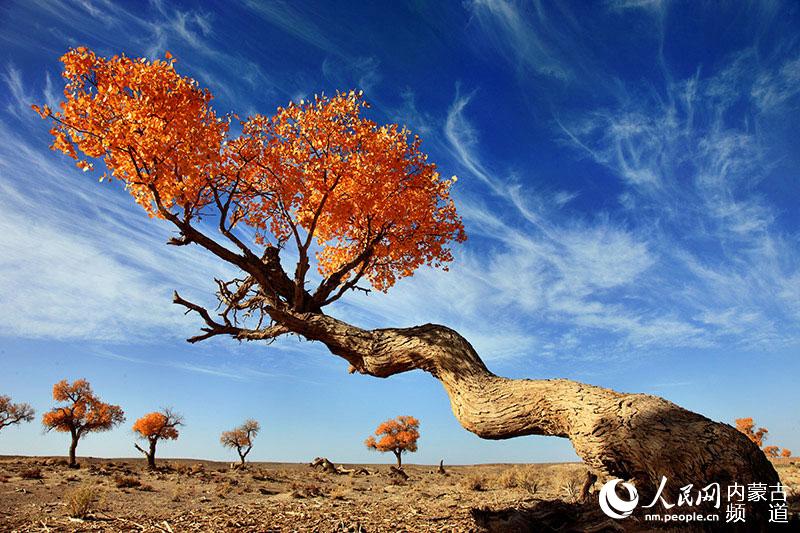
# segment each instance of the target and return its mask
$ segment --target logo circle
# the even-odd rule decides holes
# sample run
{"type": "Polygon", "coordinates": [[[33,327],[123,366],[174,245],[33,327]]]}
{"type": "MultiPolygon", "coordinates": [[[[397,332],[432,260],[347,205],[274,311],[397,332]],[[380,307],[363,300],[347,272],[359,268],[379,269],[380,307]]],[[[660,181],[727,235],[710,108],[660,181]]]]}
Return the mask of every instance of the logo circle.
{"type": "Polygon", "coordinates": [[[599,495],[599,501],[602,511],[608,516],[615,519],[624,519],[631,515],[638,503],[638,494],[635,487],[631,483],[623,482],[619,479],[614,479],[605,483],[601,489],[599,495]],[[620,482],[628,491],[629,500],[624,500],[618,496],[615,489],[620,482]]]}

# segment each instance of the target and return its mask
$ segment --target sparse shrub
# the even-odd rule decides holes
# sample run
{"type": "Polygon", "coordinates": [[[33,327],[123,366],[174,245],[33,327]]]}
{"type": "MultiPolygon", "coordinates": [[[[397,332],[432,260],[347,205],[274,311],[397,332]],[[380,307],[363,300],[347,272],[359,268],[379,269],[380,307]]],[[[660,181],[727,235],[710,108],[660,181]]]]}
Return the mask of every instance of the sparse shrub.
{"type": "Polygon", "coordinates": [[[114,481],[117,488],[133,488],[138,487],[142,484],[136,477],[130,476],[126,476],[116,475],[114,477],[114,481]]]}
{"type": "Polygon", "coordinates": [[[155,488],[152,486],[148,484],[140,484],[137,489],[138,490],[144,492],[155,492],[155,488]]]}
{"type": "Polygon", "coordinates": [[[497,486],[508,489],[518,488],[532,496],[537,494],[542,484],[542,474],[538,469],[527,466],[525,467],[514,467],[507,469],[502,472],[494,479],[497,486]]]}
{"type": "Polygon", "coordinates": [[[536,495],[540,487],[540,480],[538,475],[532,469],[526,469],[518,473],[517,480],[517,486],[532,496],[536,495]]]}
{"type": "Polygon", "coordinates": [[[519,473],[516,468],[510,468],[505,470],[498,475],[496,479],[497,485],[502,488],[510,489],[518,487],[518,481],[519,473]]]}
{"type": "Polygon", "coordinates": [[[69,516],[76,518],[86,518],[92,511],[98,498],[98,491],[92,486],[87,485],[74,489],[66,494],[66,503],[69,516]]]}
{"type": "Polygon", "coordinates": [[[481,491],[486,490],[486,480],[484,476],[477,474],[469,474],[461,480],[462,486],[468,490],[477,491],[481,491]]]}
{"type": "Polygon", "coordinates": [[[552,479],[552,486],[557,490],[563,493],[568,502],[576,502],[582,485],[582,480],[571,471],[562,470],[556,473],[555,474],[552,479]]]}
{"type": "Polygon", "coordinates": [[[22,479],[42,479],[44,477],[40,468],[29,468],[24,470],[19,474],[22,479]]]}

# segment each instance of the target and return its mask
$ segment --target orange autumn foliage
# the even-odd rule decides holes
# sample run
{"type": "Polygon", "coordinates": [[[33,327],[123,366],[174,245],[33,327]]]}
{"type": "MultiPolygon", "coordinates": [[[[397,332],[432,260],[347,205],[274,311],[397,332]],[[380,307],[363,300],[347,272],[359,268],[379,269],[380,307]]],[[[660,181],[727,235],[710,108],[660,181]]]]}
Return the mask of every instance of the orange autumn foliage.
{"type": "Polygon", "coordinates": [[[777,446],[772,445],[768,446],[764,446],[763,451],[767,457],[772,458],[776,458],[779,456],[779,452],[780,448],[777,446]]]}
{"type": "Polygon", "coordinates": [[[32,106],[42,117],[52,117],[54,142],[50,148],[63,152],[77,161],[77,166],[87,172],[94,167],[86,158],[103,160],[113,177],[123,181],[131,194],[151,215],[158,215],[151,194],[156,191],[166,207],[194,205],[198,208],[210,201],[206,181],[215,174],[220,161],[220,147],[228,126],[227,121],[218,119],[208,105],[212,94],[198,87],[195,81],[177,74],[171,61],[148,61],[119,56],[107,60],[80,46],[62,56],[65,100],[58,112],[47,107],[32,106]]]}
{"type": "Polygon", "coordinates": [[[751,417],[735,419],[736,429],[743,433],[753,442],[759,447],[763,447],[763,442],[768,433],[767,429],[762,427],[755,431],[754,430],[755,425],[751,417]]]}
{"type": "Polygon", "coordinates": [[[772,445],[767,446],[763,446],[764,441],[769,433],[767,429],[762,427],[754,432],[754,423],[752,417],[735,419],[736,428],[747,436],[753,442],[760,447],[767,457],[772,458],[776,458],[780,456],[786,458],[791,457],[791,451],[787,449],[772,445]]]}
{"type": "Polygon", "coordinates": [[[244,247],[231,232],[238,223],[252,228],[256,244],[281,246],[289,240],[296,244],[300,257],[294,282],[303,288],[311,244],[316,244],[317,270],[323,279],[314,295],[317,308],[329,304],[363,278],[382,292],[423,265],[442,267],[452,259],[449,242],[466,240],[461,219],[449,194],[455,179],[442,179],[435,166],[420,149],[421,139],[398,125],[380,125],[362,115],[368,106],[360,92],[351,91],[286,105],[273,116],[256,115],[241,122],[242,134],[230,138],[228,125],[235,115],[219,118],[210,106],[211,92],[175,71],[175,59],[153,61],[117,56],[106,59],[85,48],[75,48],[62,57],[66,85],[60,111],[34,106],[42,117],[53,119],[53,148],[77,160],[84,171],[93,168],[88,159],[101,159],[114,178],[121,180],[135,199],[150,215],[170,219],[180,227],[216,208],[222,232],[240,248],[244,247]]]}
{"type": "Polygon", "coordinates": [[[174,440],[178,438],[179,433],[176,427],[178,423],[173,417],[163,412],[151,412],[136,420],[132,428],[134,432],[138,433],[140,437],[148,440],[169,439],[174,440]]]}
{"type": "Polygon", "coordinates": [[[125,418],[124,413],[119,406],[103,403],[93,392],[89,383],[84,379],[80,379],[70,384],[66,379],[56,383],[53,388],[53,397],[55,401],[67,403],[62,407],[56,407],[43,415],[42,422],[46,429],[64,432],[70,431],[76,433],[78,437],[89,432],[106,431],[123,422],[125,418]]]}
{"type": "Polygon", "coordinates": [[[374,436],[370,436],[365,442],[366,447],[382,452],[393,452],[397,459],[399,467],[401,463],[401,454],[407,452],[413,452],[417,451],[417,442],[420,436],[419,431],[419,421],[415,418],[411,416],[400,416],[395,419],[390,419],[379,425],[375,432],[374,436]]]}
{"type": "Polygon", "coordinates": [[[149,467],[155,469],[156,465],[155,461],[156,447],[159,440],[173,440],[177,439],[179,435],[177,426],[183,425],[183,420],[182,416],[167,408],[161,411],[149,413],[138,419],[134,424],[132,429],[141,438],[148,441],[149,445],[149,449],[143,449],[138,444],[134,444],[135,448],[146,456],[149,467]]]}

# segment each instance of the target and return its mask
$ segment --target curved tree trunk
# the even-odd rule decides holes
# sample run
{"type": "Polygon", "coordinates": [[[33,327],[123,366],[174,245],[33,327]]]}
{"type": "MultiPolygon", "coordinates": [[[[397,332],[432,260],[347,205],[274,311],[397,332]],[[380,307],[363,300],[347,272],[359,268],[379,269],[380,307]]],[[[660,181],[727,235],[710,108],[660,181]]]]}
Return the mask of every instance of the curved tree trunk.
{"type": "Polygon", "coordinates": [[[393,450],[394,455],[395,454],[397,462],[397,466],[398,468],[402,468],[402,464],[401,453],[403,453],[399,450],[393,450]]]}
{"type": "Polygon", "coordinates": [[[489,371],[469,342],[456,332],[444,326],[429,324],[412,328],[364,330],[319,313],[294,314],[271,309],[271,316],[284,327],[311,340],[319,341],[351,364],[350,371],[384,378],[399,373],[417,369],[426,371],[441,381],[450,398],[452,411],[463,427],[484,439],[505,439],[527,435],[545,435],[569,438],[579,456],[603,479],[610,477],[633,481],[643,499],[653,496],[664,475],[668,480],[668,495],[676,495],[679,488],[689,484],[700,488],[717,481],[725,491],[726,484],[759,482],[773,484],[778,482],[777,473],[760,449],[736,429],[682,408],[662,398],[644,394],[628,394],[564,379],[540,380],[502,378],[489,371]]]}

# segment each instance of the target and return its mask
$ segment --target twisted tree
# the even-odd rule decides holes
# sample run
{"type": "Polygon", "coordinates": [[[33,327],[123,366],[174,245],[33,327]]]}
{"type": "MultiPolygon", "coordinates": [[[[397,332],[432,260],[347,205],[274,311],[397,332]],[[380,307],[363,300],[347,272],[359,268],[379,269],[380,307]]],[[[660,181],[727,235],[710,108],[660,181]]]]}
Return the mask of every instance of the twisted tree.
{"type": "Polygon", "coordinates": [[[188,341],[192,343],[224,334],[238,340],[268,341],[291,333],[320,343],[349,363],[349,371],[383,378],[419,368],[440,380],[450,397],[453,413],[465,428],[485,439],[504,439],[526,435],[551,435],[569,438],[584,461],[599,474],[632,480],[643,495],[655,490],[664,475],[673,491],[686,484],[777,482],[777,474],[758,447],[731,426],[713,421],[655,396],[622,393],[569,380],[515,380],[493,375],[467,340],[447,326],[429,324],[408,328],[362,329],[325,314],[323,309],[352,290],[388,290],[398,278],[409,276],[420,266],[444,267],[452,259],[449,244],[466,240],[462,223],[448,192],[456,179],[442,179],[420,148],[420,139],[397,125],[380,125],[362,116],[367,105],[359,93],[351,92],[282,107],[271,117],[256,115],[241,122],[241,135],[231,136],[228,130],[234,116],[219,117],[210,107],[211,93],[175,71],[174,60],[103,58],[81,47],[62,56],[66,84],[61,111],[34,107],[53,123],[54,148],[75,159],[80,169],[91,170],[91,159],[101,159],[112,178],[119,180],[150,215],[169,221],[178,232],[167,244],[200,246],[241,273],[233,280],[217,280],[218,313],[174,294],[174,301],[202,319],[202,332],[188,341]],[[293,273],[284,270],[280,256],[290,246],[297,258],[293,273]],[[313,258],[318,273],[309,275],[313,258]]]}
{"type": "Polygon", "coordinates": [[[165,408],[160,411],[149,413],[138,419],[133,425],[132,430],[136,433],[138,437],[148,442],[148,449],[144,449],[137,444],[139,443],[134,443],[135,448],[143,454],[146,458],[150,469],[156,469],[155,456],[158,441],[163,440],[175,440],[179,437],[178,426],[183,426],[183,417],[169,408],[165,408]]]}
{"type": "Polygon", "coordinates": [[[240,458],[240,464],[244,468],[246,457],[252,449],[254,439],[260,430],[260,425],[256,420],[248,419],[240,426],[232,430],[223,432],[220,437],[220,441],[223,446],[236,450],[240,458]]]}

